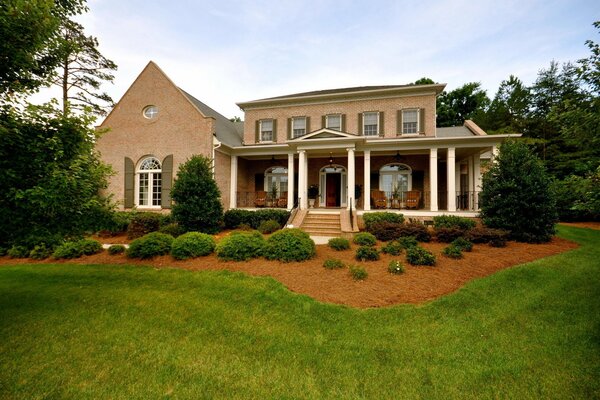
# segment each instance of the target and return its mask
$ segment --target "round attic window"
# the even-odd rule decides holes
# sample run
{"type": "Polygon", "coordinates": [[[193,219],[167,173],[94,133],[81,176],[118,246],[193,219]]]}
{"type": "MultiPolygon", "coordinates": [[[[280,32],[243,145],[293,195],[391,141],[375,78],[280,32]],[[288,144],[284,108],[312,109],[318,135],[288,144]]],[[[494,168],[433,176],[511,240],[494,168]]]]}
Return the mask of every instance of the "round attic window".
{"type": "Polygon", "coordinates": [[[148,119],[153,119],[157,117],[158,113],[158,107],[153,105],[148,105],[150,106],[146,106],[143,110],[143,116],[148,119]]]}

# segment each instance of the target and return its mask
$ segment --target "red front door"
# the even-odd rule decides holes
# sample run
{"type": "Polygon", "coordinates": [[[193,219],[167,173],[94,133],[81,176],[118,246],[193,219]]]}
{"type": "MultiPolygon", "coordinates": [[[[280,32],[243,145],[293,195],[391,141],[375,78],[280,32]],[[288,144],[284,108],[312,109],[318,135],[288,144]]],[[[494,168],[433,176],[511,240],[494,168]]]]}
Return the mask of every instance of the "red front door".
{"type": "Polygon", "coordinates": [[[326,176],[326,207],[340,207],[340,192],[341,174],[335,173],[328,173],[326,176]]]}

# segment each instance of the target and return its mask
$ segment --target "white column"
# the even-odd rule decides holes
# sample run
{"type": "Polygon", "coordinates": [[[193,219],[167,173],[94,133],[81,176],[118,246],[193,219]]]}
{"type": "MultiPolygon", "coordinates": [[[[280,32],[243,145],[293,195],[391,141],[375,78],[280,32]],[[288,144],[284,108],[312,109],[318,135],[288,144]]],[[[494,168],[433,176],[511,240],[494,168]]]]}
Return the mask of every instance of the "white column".
{"type": "Polygon", "coordinates": [[[494,162],[496,158],[497,157],[499,152],[499,148],[495,145],[493,145],[491,150],[492,154],[492,158],[491,161],[494,162]]]}
{"type": "Polygon", "coordinates": [[[469,194],[468,192],[469,209],[472,210],[474,209],[474,203],[473,205],[474,199],[474,172],[473,167],[474,163],[473,161],[474,157],[472,156],[468,158],[468,188],[469,194]]]}
{"type": "Polygon", "coordinates": [[[430,151],[430,172],[429,170],[430,178],[430,211],[438,211],[438,184],[437,163],[437,159],[438,155],[437,148],[432,148],[430,151]]]}
{"type": "Polygon", "coordinates": [[[289,153],[288,156],[288,184],[287,207],[288,210],[293,208],[294,204],[294,153],[289,153]]]}
{"type": "Polygon", "coordinates": [[[456,177],[455,170],[456,166],[455,155],[455,148],[451,147],[447,149],[447,207],[448,211],[452,212],[456,211],[456,177]]]}
{"type": "Polygon", "coordinates": [[[353,205],[355,194],[355,150],[352,148],[347,149],[348,155],[348,169],[347,182],[348,186],[347,193],[347,206],[349,209],[352,203],[352,208],[356,207],[353,205]]]}
{"type": "MultiPolygon", "coordinates": [[[[461,165],[459,161],[456,161],[455,166],[455,192],[459,192],[460,190],[460,183],[461,169],[461,165]]],[[[456,204],[458,210],[462,205],[461,204],[456,204]]]]}
{"type": "Polygon", "coordinates": [[[370,190],[371,192],[370,183],[370,150],[364,150],[364,173],[363,196],[363,210],[370,210],[370,190]]]}
{"type": "Polygon", "coordinates": [[[306,166],[306,152],[303,150],[299,150],[299,175],[298,190],[298,194],[300,198],[300,202],[299,207],[301,209],[306,209],[308,204],[306,197],[307,192],[306,189],[306,175],[307,171],[306,166]]]}
{"type": "Polygon", "coordinates": [[[473,163],[474,185],[474,210],[479,210],[479,206],[478,202],[479,198],[479,192],[481,189],[481,179],[480,158],[480,154],[478,153],[473,156],[473,163]]]}
{"type": "Polygon", "coordinates": [[[234,210],[237,206],[237,188],[238,166],[238,158],[235,154],[230,157],[230,203],[229,208],[234,210]]]}

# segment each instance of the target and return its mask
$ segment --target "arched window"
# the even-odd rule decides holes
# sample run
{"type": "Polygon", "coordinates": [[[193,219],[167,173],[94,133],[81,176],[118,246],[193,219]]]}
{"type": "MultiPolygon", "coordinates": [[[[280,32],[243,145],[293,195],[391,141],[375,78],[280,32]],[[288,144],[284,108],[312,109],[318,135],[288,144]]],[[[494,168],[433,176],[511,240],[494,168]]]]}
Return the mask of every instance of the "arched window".
{"type": "Polygon", "coordinates": [[[161,207],[162,181],[162,169],[160,161],[156,158],[151,156],[141,160],[136,173],[136,184],[137,188],[136,193],[136,205],[144,207],[161,207]]]}
{"type": "Polygon", "coordinates": [[[412,171],[410,167],[405,164],[394,163],[392,164],[387,164],[380,169],[380,177],[379,188],[385,192],[388,197],[397,194],[399,198],[404,198],[407,191],[412,190],[412,171]]]}
{"type": "Polygon", "coordinates": [[[273,186],[277,187],[277,192],[280,197],[284,191],[285,193],[288,189],[288,171],[286,167],[278,166],[268,168],[265,172],[264,186],[264,190],[271,194],[273,186]]]}

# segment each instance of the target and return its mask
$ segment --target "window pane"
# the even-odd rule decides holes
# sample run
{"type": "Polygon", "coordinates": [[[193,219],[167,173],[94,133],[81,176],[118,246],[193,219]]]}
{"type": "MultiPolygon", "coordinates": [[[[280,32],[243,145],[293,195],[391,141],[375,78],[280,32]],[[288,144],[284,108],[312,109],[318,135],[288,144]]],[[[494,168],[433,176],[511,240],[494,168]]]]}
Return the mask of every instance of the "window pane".
{"type": "Polygon", "coordinates": [[[372,112],[368,113],[365,113],[363,114],[364,122],[365,125],[371,125],[375,124],[376,125],[378,121],[378,113],[372,112]]]}
{"type": "Polygon", "coordinates": [[[264,131],[272,131],[273,125],[273,121],[271,120],[263,120],[265,121],[261,121],[261,130],[264,131]]]}
{"type": "Polygon", "coordinates": [[[328,117],[327,115],[327,120],[326,124],[327,128],[334,130],[340,130],[341,132],[341,116],[339,115],[329,115],[328,117]]]}
{"type": "Polygon", "coordinates": [[[160,206],[161,204],[162,181],[162,174],[160,173],[154,173],[153,176],[152,205],[155,206],[160,206]]]}
{"type": "Polygon", "coordinates": [[[293,138],[296,138],[302,136],[306,133],[306,118],[302,117],[298,118],[293,118],[293,138]]]}
{"type": "Polygon", "coordinates": [[[140,173],[139,176],[139,205],[142,206],[148,205],[148,190],[149,184],[148,173],[140,173]]]}
{"type": "Polygon", "coordinates": [[[148,171],[151,170],[160,170],[161,168],[160,162],[155,158],[153,156],[142,161],[140,165],[140,170],[148,171]]]}
{"type": "Polygon", "coordinates": [[[418,114],[417,110],[404,110],[403,113],[403,128],[402,132],[410,134],[411,133],[417,133],[417,126],[418,114]]]}

